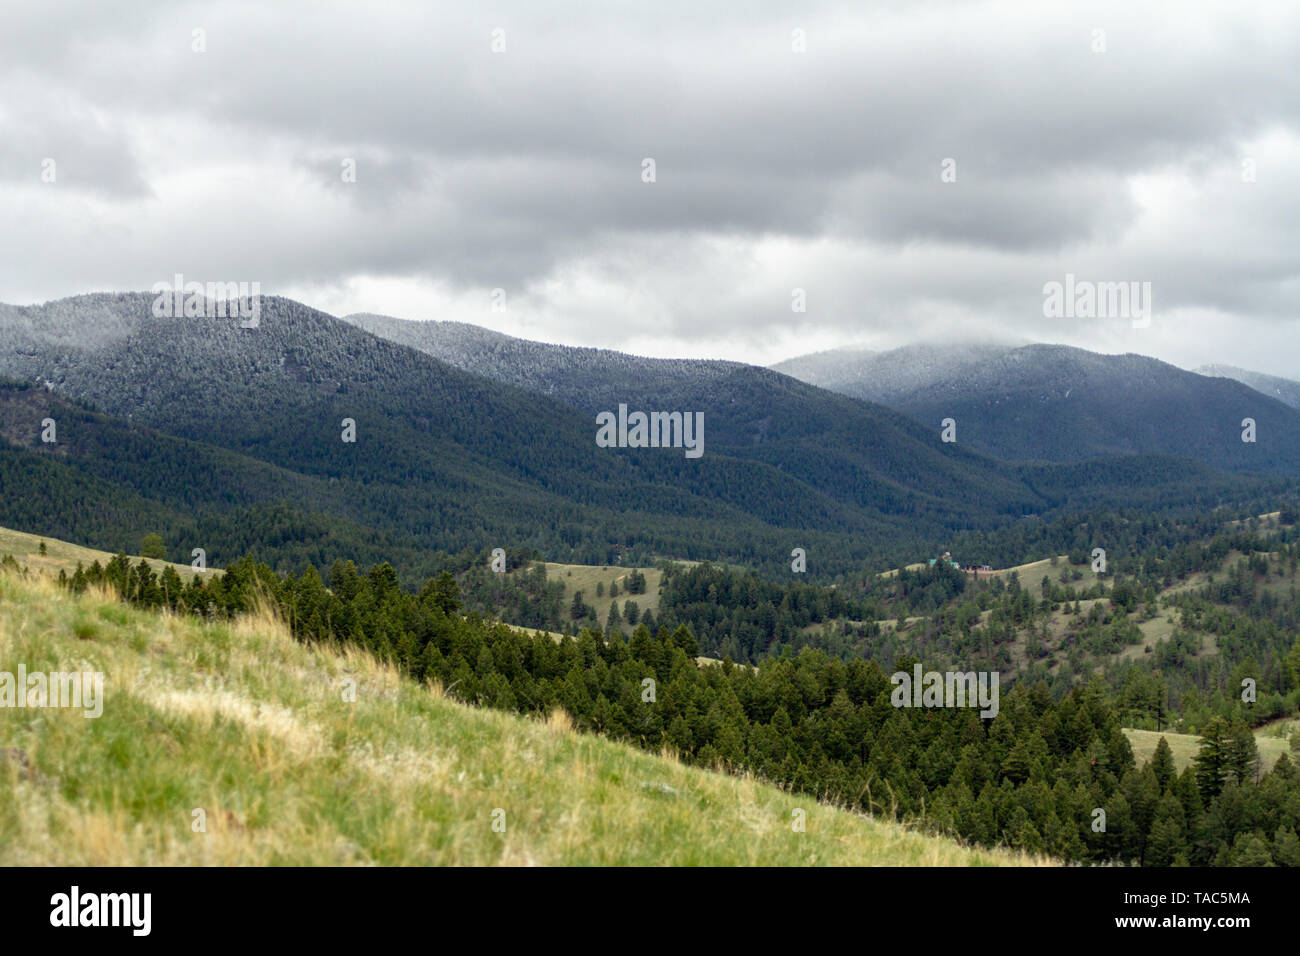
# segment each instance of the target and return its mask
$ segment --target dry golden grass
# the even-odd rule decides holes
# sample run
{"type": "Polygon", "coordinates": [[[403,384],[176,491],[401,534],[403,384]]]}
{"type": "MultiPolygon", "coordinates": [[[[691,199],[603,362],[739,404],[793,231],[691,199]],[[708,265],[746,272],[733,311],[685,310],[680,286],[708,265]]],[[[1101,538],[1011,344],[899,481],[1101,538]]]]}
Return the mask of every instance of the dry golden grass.
{"type": "MultiPolygon", "coordinates": [[[[0,555],[12,555],[19,564],[36,571],[52,571],[55,575],[61,569],[73,574],[78,562],[88,567],[96,560],[103,566],[115,556],[111,553],[77,545],[56,539],[0,527],[0,555]],[[42,541],[46,546],[46,554],[39,553],[42,541]]],[[[189,564],[177,564],[154,559],[145,559],[157,573],[169,565],[185,580],[196,573],[189,564]]],[[[141,558],[131,554],[132,564],[138,564],[141,558]]]]}

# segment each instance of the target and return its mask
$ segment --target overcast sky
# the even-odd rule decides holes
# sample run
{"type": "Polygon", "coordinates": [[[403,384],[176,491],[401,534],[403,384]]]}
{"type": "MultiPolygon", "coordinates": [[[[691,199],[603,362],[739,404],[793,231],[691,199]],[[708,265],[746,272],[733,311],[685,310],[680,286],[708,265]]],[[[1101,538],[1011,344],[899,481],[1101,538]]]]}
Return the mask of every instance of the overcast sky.
{"type": "Polygon", "coordinates": [[[765,364],[837,344],[886,348],[911,342],[990,337],[1062,342],[1108,352],[1139,351],[1188,367],[1219,361],[1300,379],[1300,3],[818,3],[728,2],[222,3],[42,0],[3,9],[0,53],[0,301],[23,304],[98,290],[143,290],[178,273],[197,281],[246,281],[336,314],[367,310],[418,319],[456,319],[527,337],[665,356],[724,357],[765,364]],[[1121,318],[1045,318],[1043,285],[1069,274],[1088,281],[1150,281],[1154,307],[1149,328],[1121,318]],[[792,310],[792,289],[805,290],[806,312],[792,310]],[[956,182],[942,181],[946,159],[955,160],[956,182]],[[644,159],[654,159],[655,182],[644,182],[644,159]],[[504,311],[493,311],[493,289],[504,290],[504,311]]]}

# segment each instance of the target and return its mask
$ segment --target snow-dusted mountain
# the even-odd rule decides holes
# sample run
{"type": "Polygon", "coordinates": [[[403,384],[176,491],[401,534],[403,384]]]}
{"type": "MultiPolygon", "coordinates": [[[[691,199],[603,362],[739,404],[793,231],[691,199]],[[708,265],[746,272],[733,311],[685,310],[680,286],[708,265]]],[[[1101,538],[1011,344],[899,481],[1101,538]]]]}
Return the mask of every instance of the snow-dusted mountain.
{"type": "Polygon", "coordinates": [[[795,358],[770,366],[775,370],[815,385],[868,401],[891,404],[900,396],[925,388],[935,383],[954,379],[964,370],[1014,349],[1013,344],[972,343],[936,345],[915,344],[883,352],[852,348],[834,349],[795,358]]]}
{"type": "Polygon", "coordinates": [[[1227,365],[1212,364],[1199,367],[1196,372],[1201,375],[1233,379],[1246,385],[1261,393],[1277,399],[1293,408],[1300,409],[1300,382],[1285,378],[1266,374],[1227,365]]]}
{"type": "MultiPolygon", "coordinates": [[[[1008,514],[1043,513],[1077,493],[1077,481],[1061,474],[1049,491],[1036,473],[1032,489],[1015,468],[937,440],[933,432],[892,409],[859,402],[765,369],[737,363],[651,360],[614,352],[540,345],[458,325],[442,361],[432,338],[417,349],[289,299],[263,296],[258,328],[242,328],[236,319],[155,317],[149,293],[93,295],[0,311],[0,376],[21,383],[0,397],[9,409],[0,424],[23,440],[13,447],[0,443],[0,508],[35,505],[1,493],[44,468],[43,487],[64,489],[37,502],[49,512],[9,516],[37,528],[59,514],[122,514],[104,526],[137,529],[150,503],[167,510],[176,528],[196,519],[233,549],[248,523],[278,528],[289,557],[322,553],[321,539],[332,534],[357,550],[384,534],[433,547],[476,550],[513,542],[602,563],[617,542],[658,554],[781,563],[791,533],[817,540],[846,564],[898,542],[962,527],[992,526],[1008,514]],[[614,411],[622,403],[632,410],[704,414],[703,458],[688,459],[680,448],[616,448],[599,445],[594,411],[614,411]],[[109,436],[108,426],[73,423],[69,402],[85,402],[116,421],[115,437],[136,428],[181,441],[139,439],[135,445],[156,450],[148,470],[135,450],[123,461],[120,440],[89,442],[87,429],[109,436]],[[59,419],[59,443],[41,443],[39,425],[46,416],[59,419]],[[255,509],[254,516],[229,517],[233,509],[255,509]],[[39,407],[48,398],[64,410],[39,407]]],[[[1156,464],[1147,470],[1153,482],[1184,481],[1156,464]]]]}
{"type": "Polygon", "coordinates": [[[584,410],[610,407],[619,403],[658,403],[662,408],[684,389],[696,394],[701,387],[716,386],[746,370],[756,371],[752,366],[726,361],[645,358],[613,350],[564,346],[521,339],[465,323],[448,321],[418,321],[368,313],[357,313],[343,317],[345,321],[378,336],[418,350],[464,370],[556,398],[584,410]]]}
{"type": "Polygon", "coordinates": [[[1151,453],[1185,455],[1223,469],[1285,473],[1300,460],[1300,450],[1291,445],[1300,438],[1300,414],[1279,395],[1265,394],[1232,378],[1200,375],[1139,354],[1107,355],[1064,346],[1039,344],[1017,347],[993,345],[914,345],[881,353],[840,350],[798,358],[773,367],[840,393],[885,404],[937,429],[945,418],[955,419],[957,441],[1005,459],[1065,462],[1112,454],[1151,453]],[[1243,419],[1254,419],[1256,442],[1242,442],[1243,419]]]}

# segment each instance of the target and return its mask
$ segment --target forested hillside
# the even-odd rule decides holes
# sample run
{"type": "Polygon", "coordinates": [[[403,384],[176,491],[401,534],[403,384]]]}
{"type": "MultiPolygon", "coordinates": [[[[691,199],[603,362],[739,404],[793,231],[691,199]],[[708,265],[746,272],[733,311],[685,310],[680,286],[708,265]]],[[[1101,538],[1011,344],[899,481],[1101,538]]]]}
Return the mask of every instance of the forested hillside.
{"type": "MultiPolygon", "coordinates": [[[[105,583],[136,605],[219,616],[248,612],[261,595],[268,595],[300,641],[345,640],[390,660],[420,680],[436,680],[463,701],[535,715],[561,706],[581,729],[656,750],[667,743],[688,762],[749,771],[799,792],[914,822],[979,845],[1003,845],[1075,860],[1194,865],[1300,865],[1295,763],[1284,755],[1264,774],[1240,704],[1230,718],[1211,716],[1201,731],[1205,741],[1194,765],[1178,773],[1168,747],[1157,747],[1149,763],[1139,768],[1122,728],[1121,711],[1103,682],[1091,681],[1057,697],[1041,682],[1015,684],[990,720],[970,708],[899,708],[887,671],[874,661],[839,661],[813,649],[747,667],[696,664],[697,640],[688,627],[637,628],[630,639],[588,631],[562,641],[461,615],[459,589],[450,571],[413,594],[402,589],[388,564],[361,573],[349,562],[335,562],[327,582],[313,569],[283,578],[250,560],[240,560],[223,575],[184,584],[172,573],[157,574],[122,557],[62,579],[74,591],[105,583]]],[[[1286,680],[1297,686],[1298,641],[1286,680]]],[[[915,659],[904,655],[892,666],[909,672],[915,659]]]]}
{"type": "Polygon", "coordinates": [[[797,357],[773,365],[772,369],[813,385],[864,400],[890,405],[900,397],[934,387],[940,387],[980,362],[1010,352],[1016,346],[989,342],[971,342],[913,344],[885,351],[843,347],[797,357]]]}
{"type": "Polygon", "coordinates": [[[883,403],[935,428],[943,418],[955,419],[957,442],[1003,459],[1066,462],[1117,454],[1164,454],[1190,458],[1209,467],[1237,472],[1293,475],[1300,466],[1300,413],[1277,388],[1255,390],[1250,380],[1197,374],[1139,354],[1105,355],[1063,346],[1039,344],[1016,347],[976,344],[968,345],[917,345],[865,356],[851,350],[836,350],[786,362],[776,368],[846,395],[883,403]],[[1244,418],[1255,421],[1254,442],[1242,441],[1244,418]]]}
{"type": "Polygon", "coordinates": [[[467,372],[287,299],[265,298],[259,328],[247,329],[230,320],[155,318],[148,295],[84,296],[40,306],[0,310],[0,370],[18,382],[0,391],[5,442],[0,449],[0,479],[16,487],[38,474],[51,493],[34,499],[5,495],[0,521],[113,549],[157,531],[179,561],[199,546],[219,565],[252,548],[285,571],[339,552],[391,561],[410,582],[434,572],[425,553],[531,547],[553,561],[650,563],[666,557],[738,562],[776,574],[796,546],[816,554],[809,573],[829,577],[866,565],[892,567],[936,540],[963,533],[1016,535],[1025,515],[1053,517],[1064,509],[1138,503],[1155,510],[1249,506],[1276,489],[1267,481],[1233,479],[1179,459],[1135,456],[1056,466],[1007,465],[976,455],[897,413],[823,391],[765,370],[724,363],[653,363],[624,356],[606,369],[607,352],[572,359],[580,369],[563,401],[467,372]],[[704,412],[706,454],[695,461],[672,449],[597,448],[593,410],[642,399],[649,408],[704,412]],[[61,424],[59,442],[42,441],[44,419],[61,424]],[[591,390],[581,403],[572,388],[591,390]]]}
{"type": "Polygon", "coordinates": [[[1292,379],[1268,375],[1228,365],[1213,364],[1196,368],[1196,372],[1201,375],[1233,379],[1263,394],[1274,398],[1293,408],[1300,409],[1300,383],[1292,379]]]}
{"type": "Polygon", "coordinates": [[[7,708],[0,724],[0,866],[21,867],[20,880],[64,866],[119,867],[321,866],[800,865],[981,866],[1034,865],[1051,861],[1009,852],[975,850],[747,778],[724,775],[587,733],[577,733],[562,712],[534,721],[506,712],[467,706],[356,648],[294,641],[283,623],[263,614],[237,620],[176,618],[121,606],[113,595],[63,593],[49,580],[0,570],[0,658],[95,668],[108,674],[105,712],[88,722],[77,709],[46,710],[38,720],[15,719],[7,708]]]}

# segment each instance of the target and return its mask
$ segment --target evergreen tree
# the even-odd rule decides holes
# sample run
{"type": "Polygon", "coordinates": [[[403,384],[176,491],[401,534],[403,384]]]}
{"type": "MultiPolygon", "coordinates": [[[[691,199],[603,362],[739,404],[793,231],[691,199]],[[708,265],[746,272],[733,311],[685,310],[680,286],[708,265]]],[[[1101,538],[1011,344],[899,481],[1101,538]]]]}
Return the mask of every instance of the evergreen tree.
{"type": "Polygon", "coordinates": [[[1144,866],[1162,867],[1174,865],[1176,857],[1185,848],[1184,829],[1184,815],[1182,805],[1172,794],[1166,794],[1158,803],[1142,860],[1144,866]]]}
{"type": "Polygon", "coordinates": [[[1254,735],[1241,719],[1236,719],[1230,727],[1228,738],[1224,746],[1224,755],[1227,769],[1238,782],[1255,781],[1259,762],[1258,750],[1254,735]]]}
{"type": "Polygon", "coordinates": [[[1273,854],[1274,861],[1280,866],[1291,867],[1300,867],[1300,841],[1294,829],[1286,827],[1279,827],[1274,843],[1273,854]]]}
{"type": "Polygon", "coordinates": [[[1240,867],[1270,867],[1275,866],[1269,844],[1262,836],[1252,832],[1243,834],[1239,836],[1233,847],[1230,865],[1240,867]]]}
{"type": "Polygon", "coordinates": [[[1202,800],[1207,803],[1221,792],[1230,772],[1229,757],[1229,729],[1227,724],[1221,717],[1212,717],[1202,732],[1200,749],[1193,761],[1196,781],[1202,800]]]}
{"type": "Polygon", "coordinates": [[[140,555],[143,557],[157,559],[161,560],[166,558],[166,549],[165,544],[161,536],[156,533],[149,533],[142,538],[140,545],[140,555]]]}
{"type": "Polygon", "coordinates": [[[575,591],[570,607],[570,615],[573,621],[580,621],[586,618],[589,610],[583,599],[583,591],[575,591]]]}
{"type": "Polygon", "coordinates": [[[1155,775],[1162,793],[1168,789],[1176,776],[1176,767],[1171,749],[1165,737],[1161,735],[1151,761],[1151,767],[1155,775]]]}
{"type": "Polygon", "coordinates": [[[461,591],[450,571],[444,571],[435,579],[431,579],[420,592],[419,599],[421,603],[436,607],[444,614],[449,616],[457,614],[461,606],[461,591]]]}

